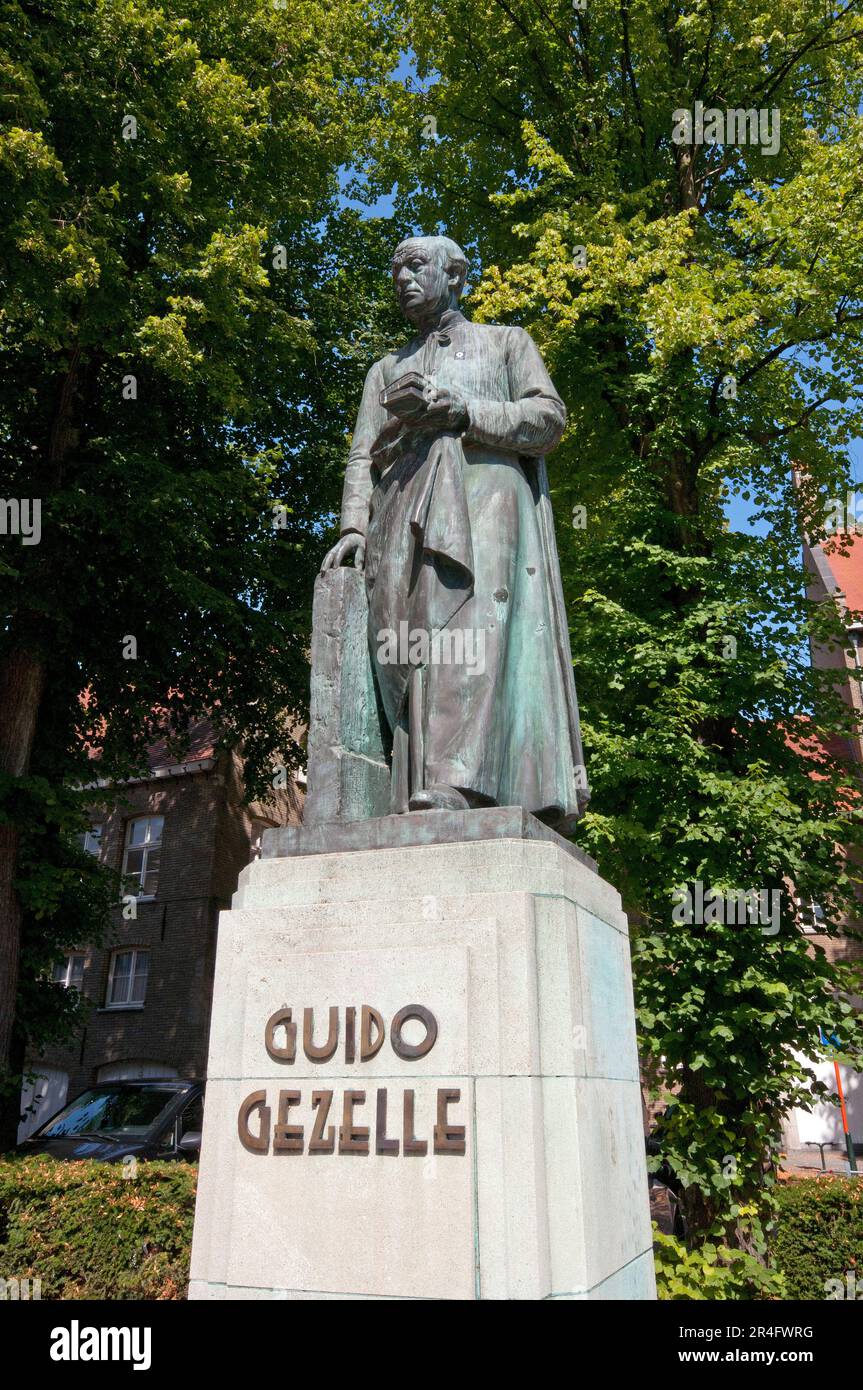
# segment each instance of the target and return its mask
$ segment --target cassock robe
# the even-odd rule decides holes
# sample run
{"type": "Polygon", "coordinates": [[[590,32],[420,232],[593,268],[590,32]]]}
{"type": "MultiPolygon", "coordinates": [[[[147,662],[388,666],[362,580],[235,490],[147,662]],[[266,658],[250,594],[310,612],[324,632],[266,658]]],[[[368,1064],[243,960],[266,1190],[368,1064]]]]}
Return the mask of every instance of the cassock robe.
{"type": "Polygon", "coordinates": [[[341,531],[365,534],[370,650],[384,710],[394,739],[392,810],[403,811],[412,792],[438,782],[458,788],[477,804],[519,805],[566,829],[587,800],[570,650],[544,460],[563,434],[566,413],[531,337],[521,328],[473,324],[451,309],[436,327],[374,365],[367,376],[345,477],[341,531]],[[395,420],[378,399],[386,386],[414,370],[459,393],[468,405],[469,423],[463,430],[425,433],[395,420]],[[409,659],[403,642],[395,657],[387,634],[450,632],[460,628],[471,663],[409,659]]]}

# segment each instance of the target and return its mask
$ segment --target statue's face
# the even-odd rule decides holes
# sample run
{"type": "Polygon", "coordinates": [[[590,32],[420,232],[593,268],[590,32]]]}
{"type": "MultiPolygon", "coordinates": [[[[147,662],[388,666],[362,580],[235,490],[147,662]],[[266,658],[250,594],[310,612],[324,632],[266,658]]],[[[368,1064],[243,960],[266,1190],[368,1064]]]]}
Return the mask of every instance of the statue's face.
{"type": "Polygon", "coordinates": [[[402,311],[409,320],[417,322],[447,308],[455,279],[446,268],[446,259],[434,243],[427,240],[415,240],[400,247],[394,259],[392,271],[397,298],[402,311]]]}

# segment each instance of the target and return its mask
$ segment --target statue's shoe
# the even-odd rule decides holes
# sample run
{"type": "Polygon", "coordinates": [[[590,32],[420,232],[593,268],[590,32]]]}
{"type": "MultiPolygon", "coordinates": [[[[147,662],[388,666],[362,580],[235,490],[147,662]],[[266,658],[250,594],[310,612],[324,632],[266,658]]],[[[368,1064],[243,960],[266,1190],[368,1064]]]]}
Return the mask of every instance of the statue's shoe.
{"type": "Polygon", "coordinates": [[[418,791],[410,798],[409,807],[410,811],[418,811],[442,809],[451,810],[463,810],[470,809],[470,803],[464,795],[456,789],[450,786],[442,784],[433,784],[431,787],[418,791]]]}

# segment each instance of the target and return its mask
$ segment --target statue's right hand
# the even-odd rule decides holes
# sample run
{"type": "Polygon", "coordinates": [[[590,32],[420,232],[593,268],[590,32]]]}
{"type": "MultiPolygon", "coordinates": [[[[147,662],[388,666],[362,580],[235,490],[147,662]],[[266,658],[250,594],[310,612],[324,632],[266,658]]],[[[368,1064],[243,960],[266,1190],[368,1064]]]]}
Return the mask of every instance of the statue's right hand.
{"type": "Polygon", "coordinates": [[[364,569],[365,549],[365,537],[357,532],[348,532],[340,538],[334,546],[327,553],[322,563],[321,573],[340,566],[346,564],[352,554],[354,557],[354,567],[359,570],[364,569]]]}

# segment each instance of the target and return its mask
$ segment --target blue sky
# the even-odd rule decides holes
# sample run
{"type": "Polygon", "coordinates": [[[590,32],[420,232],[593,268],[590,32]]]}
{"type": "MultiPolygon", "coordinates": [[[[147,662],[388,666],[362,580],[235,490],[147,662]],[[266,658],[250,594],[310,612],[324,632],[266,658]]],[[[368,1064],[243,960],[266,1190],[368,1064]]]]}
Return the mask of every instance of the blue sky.
{"type": "MultiPolygon", "coordinates": [[[[756,509],[753,504],[738,494],[730,498],[726,508],[731,529],[752,534],[766,534],[767,526],[763,521],[752,524],[752,516],[756,509]]],[[[341,205],[359,211],[363,217],[375,217],[388,218],[393,216],[393,203],[395,188],[389,193],[381,196],[372,204],[361,203],[346,196],[343,191],[340,199],[341,205]]],[[[437,78],[435,74],[421,82],[416,73],[415,56],[411,50],[403,53],[397,66],[390,75],[391,80],[413,83],[416,87],[433,85],[437,78]]],[[[849,453],[855,477],[863,476],[863,440],[856,440],[849,453]]],[[[340,189],[344,190],[356,172],[344,167],[339,172],[340,189]]]]}

